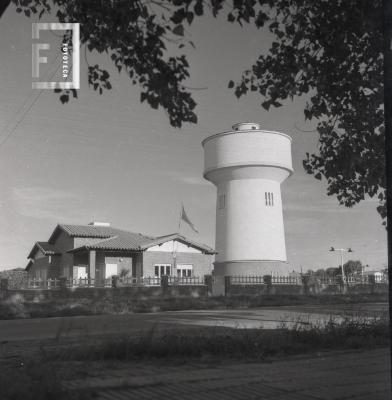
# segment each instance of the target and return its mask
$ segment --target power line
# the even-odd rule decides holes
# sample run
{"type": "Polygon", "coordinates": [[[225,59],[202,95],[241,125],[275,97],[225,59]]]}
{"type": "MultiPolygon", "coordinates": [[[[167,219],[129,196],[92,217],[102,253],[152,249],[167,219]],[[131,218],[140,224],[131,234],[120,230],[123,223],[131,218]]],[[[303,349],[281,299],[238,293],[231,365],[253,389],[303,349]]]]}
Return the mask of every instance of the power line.
{"type": "MultiPolygon", "coordinates": [[[[10,131],[4,138],[0,143],[0,148],[8,141],[19,125],[24,119],[28,113],[37,101],[39,97],[42,93],[44,89],[40,89],[40,91],[36,94],[33,89],[25,99],[22,104],[14,115],[18,115],[19,113],[24,107],[30,99],[33,99],[31,103],[28,107],[26,111],[22,113],[21,117],[17,120],[15,124],[10,131]]],[[[51,67],[56,63],[61,54],[59,53],[52,63],[50,65],[47,71],[50,71],[51,67]]],[[[12,123],[12,117],[10,121],[6,126],[1,133],[0,138],[3,134],[12,123]]],[[[59,69],[60,64],[54,71],[48,79],[52,79],[59,69]]]]}

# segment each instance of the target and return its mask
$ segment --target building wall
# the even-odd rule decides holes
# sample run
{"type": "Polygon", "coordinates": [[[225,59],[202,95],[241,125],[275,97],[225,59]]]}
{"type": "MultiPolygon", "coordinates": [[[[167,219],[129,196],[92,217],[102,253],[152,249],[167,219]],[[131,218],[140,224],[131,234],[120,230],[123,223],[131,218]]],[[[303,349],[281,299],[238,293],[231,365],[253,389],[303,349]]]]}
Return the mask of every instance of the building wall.
{"type": "Polygon", "coordinates": [[[143,252],[143,268],[142,275],[146,277],[155,275],[155,264],[171,264],[171,275],[177,276],[177,272],[174,264],[193,264],[193,276],[201,277],[212,273],[213,265],[212,266],[213,259],[211,255],[192,253],[188,253],[176,252],[176,261],[174,261],[172,252],[160,252],[156,251],[150,252],[143,252]]]}
{"type": "Polygon", "coordinates": [[[217,185],[217,193],[218,199],[216,213],[216,261],[221,262],[250,260],[275,260],[286,261],[286,251],[280,186],[279,182],[266,179],[235,179],[222,182],[217,185]],[[273,205],[266,204],[265,193],[273,193],[273,205]],[[219,199],[222,195],[226,197],[224,207],[220,208],[219,199]]]}
{"type": "Polygon", "coordinates": [[[60,256],[45,256],[39,249],[35,255],[34,262],[29,271],[29,278],[36,279],[49,279],[58,278],[59,274],[60,256]]]}
{"type": "Polygon", "coordinates": [[[156,251],[161,252],[171,252],[175,251],[185,253],[195,253],[199,254],[203,253],[199,250],[193,247],[180,242],[171,240],[160,245],[155,246],[151,247],[146,250],[148,252],[156,251]]]}
{"type": "Polygon", "coordinates": [[[256,276],[273,275],[288,276],[290,269],[290,264],[286,262],[278,261],[246,261],[224,262],[221,263],[217,261],[214,264],[214,276],[256,276]]]}
{"type": "Polygon", "coordinates": [[[73,253],[67,253],[67,251],[74,248],[74,239],[65,232],[61,231],[55,240],[54,244],[57,248],[62,254],[60,258],[59,267],[59,276],[64,276],[68,278],[71,278],[73,274],[73,253]]]}

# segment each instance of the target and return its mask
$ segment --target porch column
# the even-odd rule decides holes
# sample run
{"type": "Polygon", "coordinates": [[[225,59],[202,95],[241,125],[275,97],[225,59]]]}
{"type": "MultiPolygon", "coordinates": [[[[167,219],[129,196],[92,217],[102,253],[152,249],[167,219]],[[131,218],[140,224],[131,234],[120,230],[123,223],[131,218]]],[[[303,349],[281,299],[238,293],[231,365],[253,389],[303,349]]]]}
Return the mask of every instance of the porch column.
{"type": "Polygon", "coordinates": [[[92,280],[96,279],[95,278],[96,268],[96,251],[94,250],[90,250],[89,253],[89,259],[88,278],[92,280]]]}

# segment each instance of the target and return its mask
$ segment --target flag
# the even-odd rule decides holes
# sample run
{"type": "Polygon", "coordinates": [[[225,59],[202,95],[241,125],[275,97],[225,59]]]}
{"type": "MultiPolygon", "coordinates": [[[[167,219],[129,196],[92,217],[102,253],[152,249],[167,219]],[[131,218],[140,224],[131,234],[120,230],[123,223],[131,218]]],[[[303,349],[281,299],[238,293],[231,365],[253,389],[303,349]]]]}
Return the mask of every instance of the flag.
{"type": "Polygon", "coordinates": [[[182,220],[188,224],[191,228],[192,229],[197,233],[199,233],[195,226],[190,220],[186,213],[183,205],[182,204],[182,209],[180,217],[180,224],[182,220]]]}

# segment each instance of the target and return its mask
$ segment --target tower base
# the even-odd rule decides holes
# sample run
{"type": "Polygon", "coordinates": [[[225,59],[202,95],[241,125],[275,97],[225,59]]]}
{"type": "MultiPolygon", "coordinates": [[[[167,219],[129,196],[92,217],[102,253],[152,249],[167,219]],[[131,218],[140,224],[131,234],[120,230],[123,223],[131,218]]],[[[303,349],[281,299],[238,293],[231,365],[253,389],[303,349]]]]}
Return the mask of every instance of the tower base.
{"type": "Polygon", "coordinates": [[[287,276],[290,271],[290,265],[288,262],[276,260],[238,260],[240,261],[214,262],[214,276],[257,276],[272,275],[287,276]]]}

